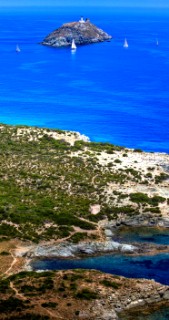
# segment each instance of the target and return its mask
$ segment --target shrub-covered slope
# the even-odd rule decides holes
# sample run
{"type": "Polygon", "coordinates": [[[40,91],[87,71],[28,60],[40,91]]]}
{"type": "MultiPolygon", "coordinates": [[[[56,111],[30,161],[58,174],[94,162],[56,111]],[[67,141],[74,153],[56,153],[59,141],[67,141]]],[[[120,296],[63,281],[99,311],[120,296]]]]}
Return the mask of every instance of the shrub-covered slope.
{"type": "Polygon", "coordinates": [[[140,215],[167,216],[169,197],[167,165],[168,155],[144,153],[139,150],[130,150],[107,143],[95,143],[89,142],[77,133],[57,130],[1,125],[0,130],[0,239],[16,237],[22,239],[37,241],[70,237],[75,242],[88,236],[94,238],[98,236],[98,222],[106,218],[112,220],[121,217],[133,217],[140,215]]]}

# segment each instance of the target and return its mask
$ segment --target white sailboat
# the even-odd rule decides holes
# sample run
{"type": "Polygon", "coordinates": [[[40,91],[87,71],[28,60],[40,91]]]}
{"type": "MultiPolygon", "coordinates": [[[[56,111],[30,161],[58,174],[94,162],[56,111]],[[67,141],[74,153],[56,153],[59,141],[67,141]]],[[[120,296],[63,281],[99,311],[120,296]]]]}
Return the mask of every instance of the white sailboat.
{"type": "Polygon", "coordinates": [[[73,38],[71,46],[71,50],[76,50],[76,48],[77,48],[74,40],[73,38]]]}
{"type": "Polygon", "coordinates": [[[21,51],[18,45],[16,45],[16,52],[19,53],[21,51]]]}
{"type": "Polygon", "coordinates": [[[159,44],[159,42],[157,38],[156,40],[156,46],[160,45],[159,44]]]}
{"type": "Polygon", "coordinates": [[[126,38],[123,45],[124,48],[128,48],[128,43],[126,38]]]}

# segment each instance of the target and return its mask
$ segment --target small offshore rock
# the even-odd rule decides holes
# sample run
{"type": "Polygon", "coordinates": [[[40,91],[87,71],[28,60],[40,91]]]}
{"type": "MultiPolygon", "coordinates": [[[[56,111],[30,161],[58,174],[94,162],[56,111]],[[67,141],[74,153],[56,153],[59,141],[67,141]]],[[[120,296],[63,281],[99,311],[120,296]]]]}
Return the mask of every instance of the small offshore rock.
{"type": "Polygon", "coordinates": [[[101,29],[97,27],[89,21],[89,19],[84,20],[82,17],[78,22],[71,22],[63,24],[61,27],[52,32],[47,36],[45,38],[42,42],[41,44],[54,47],[64,47],[69,46],[72,44],[72,40],[74,40],[77,45],[81,45],[86,44],[102,42],[108,40],[109,40],[113,37],[109,35],[101,29]]]}

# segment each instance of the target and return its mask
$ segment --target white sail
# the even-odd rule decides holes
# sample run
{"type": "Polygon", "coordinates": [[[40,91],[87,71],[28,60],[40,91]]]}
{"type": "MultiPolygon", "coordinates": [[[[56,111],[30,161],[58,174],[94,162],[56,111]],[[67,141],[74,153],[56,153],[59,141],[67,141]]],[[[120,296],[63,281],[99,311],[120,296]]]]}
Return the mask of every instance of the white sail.
{"type": "Polygon", "coordinates": [[[21,51],[18,45],[16,45],[16,52],[20,52],[21,51]]]}
{"type": "Polygon", "coordinates": [[[128,48],[128,44],[127,39],[125,39],[123,47],[126,48],[128,48]]]}
{"type": "Polygon", "coordinates": [[[76,46],[74,39],[72,41],[71,48],[72,50],[76,50],[77,47],[76,46]]]}
{"type": "Polygon", "coordinates": [[[158,47],[159,43],[158,39],[156,39],[156,40],[156,44],[158,47]]]}

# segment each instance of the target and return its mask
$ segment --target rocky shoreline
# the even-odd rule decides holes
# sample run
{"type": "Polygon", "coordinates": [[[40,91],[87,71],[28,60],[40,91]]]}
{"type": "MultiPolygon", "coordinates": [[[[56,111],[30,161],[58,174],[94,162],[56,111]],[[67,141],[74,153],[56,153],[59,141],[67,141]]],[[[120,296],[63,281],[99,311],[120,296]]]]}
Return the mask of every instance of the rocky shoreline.
{"type": "MultiPolygon", "coordinates": [[[[38,315],[48,315],[47,319],[65,319],[74,320],[78,319],[95,320],[118,320],[137,319],[137,317],[130,317],[130,314],[137,315],[141,312],[142,316],[165,307],[169,308],[169,286],[162,285],[152,280],[136,279],[129,279],[122,277],[110,275],[98,271],[90,270],[78,270],[71,270],[55,272],[46,272],[33,273],[35,272],[22,273],[15,276],[9,277],[9,287],[7,287],[5,293],[0,292],[0,297],[4,302],[8,300],[10,290],[11,299],[18,299],[22,307],[18,310],[13,306],[13,313],[9,315],[14,317],[14,319],[25,319],[25,304],[29,299],[29,311],[32,315],[36,315],[38,310],[38,315]],[[40,288],[44,288],[42,292],[39,292],[40,288]]],[[[1,314],[0,319],[8,319],[9,313],[8,309],[2,309],[5,311],[1,314]]]]}
{"type": "Polygon", "coordinates": [[[113,252],[129,253],[133,253],[137,248],[135,246],[126,244],[121,244],[117,242],[113,241],[97,242],[84,242],[77,244],[72,244],[68,242],[64,242],[59,244],[49,245],[51,244],[43,245],[38,245],[28,251],[26,255],[29,258],[33,258],[48,257],[46,258],[60,257],[64,258],[77,257],[83,255],[96,255],[113,252]]]}
{"type": "MultiPolygon", "coordinates": [[[[128,254],[141,255],[145,254],[150,255],[163,252],[169,252],[169,245],[161,245],[150,243],[144,243],[144,246],[140,243],[137,242],[132,244],[130,243],[120,243],[114,240],[113,239],[116,233],[118,235],[118,228],[122,226],[132,227],[138,228],[143,227],[152,228],[152,223],[148,220],[144,220],[140,221],[138,216],[135,220],[131,219],[123,220],[104,222],[102,226],[105,239],[101,241],[82,241],[76,244],[71,243],[71,241],[59,241],[59,243],[54,241],[46,242],[42,242],[36,245],[24,246],[16,251],[16,256],[22,256],[27,258],[31,261],[32,259],[39,258],[69,258],[73,257],[102,255],[106,253],[121,253],[128,254]]],[[[166,218],[156,219],[157,224],[153,223],[153,227],[167,229],[169,224],[169,219],[166,218]]]]}
{"type": "MultiPolygon", "coordinates": [[[[158,302],[153,299],[151,300],[154,300],[153,303],[147,303],[146,305],[146,299],[144,305],[138,305],[127,310],[128,309],[124,309],[120,314],[120,318],[119,320],[135,320],[140,315],[146,319],[147,319],[147,315],[148,317],[156,312],[165,308],[169,309],[169,303],[168,299],[166,300],[162,300],[158,302]]],[[[115,319],[116,320],[116,317],[115,319]]],[[[118,317],[117,319],[118,320],[118,317]]]]}
{"type": "Polygon", "coordinates": [[[119,226],[123,225],[131,227],[150,227],[165,228],[169,228],[169,218],[167,217],[157,217],[153,215],[149,214],[142,214],[135,217],[129,218],[120,217],[116,220],[112,221],[108,221],[108,222],[104,227],[106,231],[106,229],[110,230],[114,228],[118,228],[119,226]]]}
{"type": "MultiPolygon", "coordinates": [[[[121,277],[112,276],[100,273],[96,280],[109,277],[109,281],[113,281],[110,279],[117,279],[118,283],[117,286],[122,286],[121,290],[110,291],[108,287],[105,291],[101,290],[95,280],[95,289],[100,298],[90,302],[89,304],[81,306],[79,314],[79,319],[106,320],[118,320],[137,319],[135,315],[142,314],[151,314],[161,308],[169,308],[169,286],[159,284],[153,280],[138,279],[128,279],[121,277]]],[[[107,252],[116,252],[127,254],[141,254],[149,251],[151,255],[153,251],[153,246],[157,251],[162,250],[162,246],[147,245],[143,247],[120,243],[110,240],[110,232],[108,235],[108,230],[112,232],[113,231],[107,228],[110,225],[105,225],[105,237],[107,234],[107,240],[100,242],[83,242],[76,244],[72,244],[67,241],[62,242],[58,244],[45,244],[33,245],[25,247],[22,247],[22,250],[15,251],[15,257],[23,259],[26,262],[20,270],[32,271],[31,264],[33,259],[50,258],[54,258],[58,257],[67,258],[73,257],[77,258],[82,255],[89,256],[103,254],[107,252]]],[[[65,279],[70,271],[59,271],[59,273],[65,279]]],[[[92,275],[93,271],[83,271],[83,275],[87,272],[92,275]]],[[[168,252],[168,247],[163,245],[163,250],[165,246],[168,252]]],[[[74,319],[71,316],[70,319],[74,319]]],[[[58,278],[57,273],[56,276],[58,278]]]]}
{"type": "Polygon", "coordinates": [[[113,232],[109,229],[105,229],[105,233],[106,239],[103,241],[85,241],[74,244],[69,241],[62,241],[58,243],[53,241],[42,243],[36,245],[20,246],[15,250],[15,256],[19,258],[24,258],[25,262],[24,266],[22,266],[22,270],[32,270],[32,261],[39,259],[55,259],[60,258],[67,259],[72,258],[77,259],[83,257],[89,257],[100,256],[106,254],[123,254],[128,255],[141,256],[145,255],[149,256],[161,253],[165,253],[169,252],[169,246],[151,243],[144,243],[144,244],[136,242],[137,243],[120,243],[116,241],[113,241],[113,232]]]}
{"type": "Polygon", "coordinates": [[[97,308],[100,312],[100,318],[95,318],[102,320],[119,320],[127,318],[127,314],[130,315],[132,311],[132,313],[140,311],[142,315],[145,310],[150,313],[151,313],[153,309],[160,308],[163,306],[169,306],[169,287],[165,286],[161,286],[156,283],[144,281],[145,282],[140,282],[142,287],[133,290],[130,288],[126,288],[126,292],[120,292],[121,295],[115,295],[109,296],[109,308],[104,308],[102,303],[97,303],[97,308]],[[110,307],[113,309],[110,311],[110,307]],[[144,284],[144,289],[143,287],[144,284]]]}
{"type": "MultiPolygon", "coordinates": [[[[140,312],[147,314],[151,314],[161,308],[169,308],[169,286],[163,285],[152,280],[138,279],[128,279],[121,277],[108,275],[100,273],[96,280],[103,278],[103,276],[110,279],[117,279],[119,288],[122,286],[121,290],[110,291],[108,287],[105,291],[101,290],[95,280],[94,283],[96,287],[95,289],[101,298],[97,299],[82,307],[79,313],[79,318],[82,319],[105,320],[118,320],[137,319],[136,315],[140,312]]],[[[143,245],[138,243],[134,244],[122,243],[113,240],[114,234],[118,230],[119,226],[124,224],[124,221],[114,223],[105,221],[102,225],[102,227],[105,237],[104,241],[85,241],[74,244],[69,241],[62,241],[58,243],[53,241],[46,243],[35,244],[18,247],[15,251],[15,257],[24,259],[25,263],[20,270],[32,271],[32,266],[31,265],[33,260],[48,258],[46,259],[61,258],[65,259],[72,258],[79,258],[79,257],[100,255],[110,253],[122,253],[128,255],[138,255],[145,254],[149,255],[161,252],[169,252],[169,247],[164,245],[146,244],[143,245]]],[[[59,276],[66,278],[69,273],[74,271],[66,270],[68,271],[59,271],[59,276]]],[[[161,219],[157,224],[157,225],[167,226],[167,219],[161,219]]],[[[149,221],[144,220],[142,226],[149,226],[149,221]]],[[[87,273],[92,275],[94,271],[82,271],[83,274],[87,273]]],[[[126,220],[126,226],[130,225],[130,220],[126,220]]],[[[139,227],[141,226],[135,222],[134,227],[139,227]]],[[[130,227],[133,227],[132,222],[130,227]]],[[[93,287],[90,283],[90,288],[93,287]]]]}

